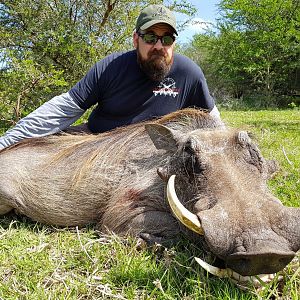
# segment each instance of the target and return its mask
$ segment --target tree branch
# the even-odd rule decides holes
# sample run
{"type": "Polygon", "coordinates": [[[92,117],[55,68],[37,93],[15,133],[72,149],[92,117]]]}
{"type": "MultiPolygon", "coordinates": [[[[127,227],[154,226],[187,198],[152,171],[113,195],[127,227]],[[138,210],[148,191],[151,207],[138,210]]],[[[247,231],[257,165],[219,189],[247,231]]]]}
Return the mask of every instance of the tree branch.
{"type": "Polygon", "coordinates": [[[109,0],[107,2],[107,4],[106,11],[105,11],[103,19],[100,25],[100,29],[102,26],[103,28],[106,23],[107,23],[110,12],[111,13],[115,6],[117,2],[118,1],[112,2],[109,0]]]}

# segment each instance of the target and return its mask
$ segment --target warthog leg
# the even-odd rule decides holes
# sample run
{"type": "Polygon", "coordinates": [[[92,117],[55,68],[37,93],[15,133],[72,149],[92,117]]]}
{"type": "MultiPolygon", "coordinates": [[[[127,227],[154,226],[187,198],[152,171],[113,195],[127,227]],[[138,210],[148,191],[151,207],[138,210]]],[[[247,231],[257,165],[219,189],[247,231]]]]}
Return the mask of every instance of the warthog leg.
{"type": "Polygon", "coordinates": [[[0,215],[3,215],[11,211],[12,209],[13,211],[13,207],[11,207],[11,206],[4,203],[1,203],[1,198],[0,200],[0,215]]]}
{"type": "MultiPolygon", "coordinates": [[[[4,188],[1,187],[5,186],[9,186],[1,184],[0,195],[0,215],[3,215],[9,212],[15,208],[11,206],[13,205],[10,205],[10,201],[7,199],[12,199],[12,197],[7,195],[4,188]]],[[[14,203],[14,201],[11,202],[14,203]]]]}
{"type": "Polygon", "coordinates": [[[151,208],[145,208],[141,212],[139,208],[130,212],[128,210],[127,214],[123,214],[123,218],[121,220],[117,215],[112,217],[111,213],[108,219],[104,213],[103,219],[103,223],[97,225],[101,232],[106,228],[120,235],[127,235],[138,236],[142,238],[145,237],[145,242],[150,245],[158,241],[162,242],[166,241],[168,242],[178,236],[180,229],[177,221],[170,213],[161,211],[149,210],[147,210],[151,208]]]}

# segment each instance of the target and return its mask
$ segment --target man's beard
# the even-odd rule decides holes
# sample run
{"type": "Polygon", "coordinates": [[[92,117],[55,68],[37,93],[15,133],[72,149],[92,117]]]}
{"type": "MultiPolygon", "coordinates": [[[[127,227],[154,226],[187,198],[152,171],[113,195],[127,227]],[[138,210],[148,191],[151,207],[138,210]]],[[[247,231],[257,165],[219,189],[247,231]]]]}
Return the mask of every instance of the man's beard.
{"type": "Polygon", "coordinates": [[[155,49],[148,53],[148,58],[145,59],[141,57],[139,50],[139,48],[137,48],[137,60],[139,65],[142,70],[151,80],[156,81],[162,81],[170,71],[173,61],[173,56],[168,62],[165,56],[165,54],[163,50],[157,50],[155,49]]]}

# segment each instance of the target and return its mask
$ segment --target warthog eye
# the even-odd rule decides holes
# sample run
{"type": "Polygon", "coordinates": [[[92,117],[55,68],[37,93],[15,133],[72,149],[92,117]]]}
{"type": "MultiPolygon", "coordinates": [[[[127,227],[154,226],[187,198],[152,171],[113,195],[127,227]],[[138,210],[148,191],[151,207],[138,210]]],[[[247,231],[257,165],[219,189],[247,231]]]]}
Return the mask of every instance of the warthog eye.
{"type": "Polygon", "coordinates": [[[205,166],[201,162],[199,158],[199,153],[197,153],[197,143],[198,142],[193,139],[189,139],[184,146],[183,150],[186,155],[185,156],[185,168],[190,175],[198,174],[204,171],[205,170],[205,166]]]}
{"type": "Polygon", "coordinates": [[[189,155],[194,155],[195,153],[194,149],[192,148],[190,144],[186,144],[184,147],[183,151],[184,149],[184,153],[185,152],[189,155]]]}

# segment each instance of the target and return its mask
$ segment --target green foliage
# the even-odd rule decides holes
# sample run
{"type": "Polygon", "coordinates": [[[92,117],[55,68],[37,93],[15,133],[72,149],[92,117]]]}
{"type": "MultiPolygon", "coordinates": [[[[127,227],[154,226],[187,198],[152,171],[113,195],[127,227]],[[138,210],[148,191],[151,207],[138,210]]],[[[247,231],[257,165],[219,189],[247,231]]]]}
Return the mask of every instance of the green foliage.
{"type": "Polygon", "coordinates": [[[222,0],[219,5],[221,16],[216,26],[216,31],[211,31],[201,35],[196,35],[190,47],[190,52],[202,53],[202,57],[198,54],[199,62],[203,67],[210,83],[219,98],[229,95],[229,97],[239,97],[251,95],[263,95],[265,108],[273,103],[277,105],[287,105],[293,95],[300,94],[300,45],[299,35],[300,17],[300,3],[296,0],[262,0],[258,1],[248,0],[222,0]],[[289,94],[290,97],[281,97],[289,94]]]}
{"type": "Polygon", "coordinates": [[[299,37],[298,28],[300,24],[300,6],[299,1],[289,0],[269,0],[257,1],[254,3],[247,0],[232,1],[223,0],[220,5],[224,12],[224,20],[219,23],[220,32],[229,38],[234,35],[232,40],[236,43],[236,48],[231,42],[232,51],[240,53],[235,62],[234,57],[230,59],[236,66],[239,61],[241,71],[242,70],[251,78],[251,83],[267,95],[279,90],[283,93],[287,93],[295,88],[295,73],[299,67],[300,52],[299,51],[299,37]]]}
{"type": "MultiPolygon", "coordinates": [[[[141,9],[148,4],[163,2],[158,0],[111,1],[107,0],[74,0],[70,1],[58,0],[5,0],[0,3],[0,67],[0,113],[0,119],[9,121],[9,125],[11,125],[32,110],[55,95],[66,91],[86,74],[89,68],[97,61],[112,52],[132,49],[132,35],[137,17],[141,9]]],[[[168,4],[173,10],[188,14],[193,14],[194,10],[187,0],[180,3],[169,0],[168,4]]]]}
{"type": "Polygon", "coordinates": [[[2,72],[0,85],[1,89],[0,96],[1,100],[0,105],[0,111],[1,121],[6,122],[6,127],[13,125],[17,121],[31,111],[33,107],[39,106],[41,104],[45,101],[45,97],[49,97],[53,96],[68,85],[63,75],[63,70],[56,69],[53,65],[45,66],[46,65],[41,65],[31,59],[26,59],[18,60],[13,57],[11,64],[12,68],[2,72]]]}

